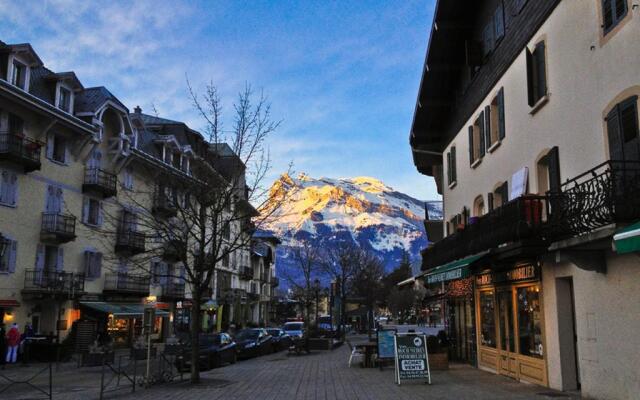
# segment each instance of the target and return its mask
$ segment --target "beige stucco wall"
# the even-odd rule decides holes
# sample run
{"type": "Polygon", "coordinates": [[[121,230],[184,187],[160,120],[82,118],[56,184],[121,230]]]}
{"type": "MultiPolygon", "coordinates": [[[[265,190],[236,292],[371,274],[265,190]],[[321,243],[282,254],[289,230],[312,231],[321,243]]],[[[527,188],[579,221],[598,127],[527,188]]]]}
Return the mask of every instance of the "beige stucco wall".
{"type": "Polygon", "coordinates": [[[610,253],[607,257],[607,274],[601,274],[582,270],[570,263],[545,263],[543,267],[543,285],[545,296],[544,304],[547,352],[547,363],[549,371],[549,382],[551,387],[562,389],[563,385],[560,369],[559,345],[557,332],[558,318],[556,310],[555,287],[557,278],[572,277],[575,297],[576,329],[578,344],[578,356],[582,393],[589,398],[604,399],[629,399],[636,398],[640,392],[640,379],[638,379],[638,367],[640,363],[640,311],[640,292],[637,287],[640,280],[640,259],[634,254],[621,256],[610,253]]]}

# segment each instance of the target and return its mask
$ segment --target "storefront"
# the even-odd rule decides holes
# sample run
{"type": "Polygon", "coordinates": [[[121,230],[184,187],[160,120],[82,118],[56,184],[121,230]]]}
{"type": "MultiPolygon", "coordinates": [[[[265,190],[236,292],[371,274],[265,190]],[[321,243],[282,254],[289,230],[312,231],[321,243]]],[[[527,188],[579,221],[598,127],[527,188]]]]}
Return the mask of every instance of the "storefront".
{"type": "Polygon", "coordinates": [[[547,386],[548,382],[545,358],[543,299],[540,277],[540,268],[537,262],[517,263],[512,269],[493,271],[485,271],[475,276],[476,289],[475,294],[478,345],[478,366],[515,379],[547,386]]]}

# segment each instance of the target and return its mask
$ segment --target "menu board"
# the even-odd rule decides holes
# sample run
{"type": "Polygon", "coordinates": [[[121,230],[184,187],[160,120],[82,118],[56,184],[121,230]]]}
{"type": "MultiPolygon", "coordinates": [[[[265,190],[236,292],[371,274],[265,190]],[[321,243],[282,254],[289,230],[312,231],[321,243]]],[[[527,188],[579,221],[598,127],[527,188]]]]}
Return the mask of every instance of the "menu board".
{"type": "Polygon", "coordinates": [[[396,359],[396,383],[400,384],[402,380],[426,380],[430,385],[431,382],[426,341],[426,336],[422,334],[407,334],[405,335],[398,335],[394,336],[396,359]]]}
{"type": "Polygon", "coordinates": [[[378,354],[378,359],[394,359],[395,355],[394,338],[396,334],[397,329],[379,329],[377,332],[378,354]]]}

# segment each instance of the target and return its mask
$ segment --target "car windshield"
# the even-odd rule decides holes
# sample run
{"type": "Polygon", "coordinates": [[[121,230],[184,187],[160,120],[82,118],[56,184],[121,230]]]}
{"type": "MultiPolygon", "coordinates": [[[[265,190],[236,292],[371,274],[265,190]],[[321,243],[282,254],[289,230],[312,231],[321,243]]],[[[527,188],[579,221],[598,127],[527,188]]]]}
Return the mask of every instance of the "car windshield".
{"type": "Polygon", "coordinates": [[[286,323],[284,326],[284,330],[287,331],[299,331],[303,329],[303,323],[299,322],[295,322],[293,323],[286,323]]]}
{"type": "Polygon", "coordinates": [[[280,330],[278,329],[267,329],[268,334],[272,335],[273,336],[279,336],[280,334],[280,330]]]}
{"type": "Polygon", "coordinates": [[[244,331],[240,331],[236,336],[236,340],[254,340],[258,339],[259,335],[259,331],[255,330],[242,330],[244,331]]]}

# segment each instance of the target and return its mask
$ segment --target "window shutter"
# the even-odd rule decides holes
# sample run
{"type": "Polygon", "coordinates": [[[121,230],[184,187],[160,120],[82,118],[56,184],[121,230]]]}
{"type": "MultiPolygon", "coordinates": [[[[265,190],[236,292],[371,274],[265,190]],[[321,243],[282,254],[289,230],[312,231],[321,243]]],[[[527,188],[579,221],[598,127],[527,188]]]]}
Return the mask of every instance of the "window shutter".
{"type": "Polygon", "coordinates": [[[62,211],[62,207],[64,203],[63,192],[61,188],[56,188],[55,205],[55,212],[57,213],[61,213],[62,211]]]}
{"type": "Polygon", "coordinates": [[[546,70],[545,65],[546,64],[545,57],[545,42],[541,40],[536,46],[534,53],[535,64],[536,86],[537,90],[535,94],[536,96],[535,100],[536,102],[541,98],[547,94],[546,70]]]}
{"type": "Polygon", "coordinates": [[[473,126],[469,126],[468,130],[469,142],[469,157],[470,163],[471,165],[475,161],[474,156],[473,130],[473,126]]]}
{"type": "Polygon", "coordinates": [[[82,219],[82,223],[87,223],[89,218],[90,203],[90,199],[87,197],[83,197],[82,219]]]}
{"type": "Polygon", "coordinates": [[[501,190],[502,204],[508,203],[509,199],[508,187],[508,183],[506,180],[502,186],[501,185],[501,190]]]}
{"type": "Polygon", "coordinates": [[[551,149],[547,155],[548,170],[549,176],[549,188],[550,192],[555,193],[559,193],[561,190],[561,179],[560,175],[559,154],[558,147],[556,146],[551,149]]]}
{"type": "Polygon", "coordinates": [[[500,140],[504,139],[506,133],[505,126],[505,118],[504,95],[504,88],[501,88],[498,93],[497,98],[498,120],[498,135],[500,140]]]}
{"type": "Polygon", "coordinates": [[[2,203],[6,204],[8,196],[7,192],[9,186],[8,171],[3,171],[0,175],[0,203],[2,203]]]}
{"type": "Polygon", "coordinates": [[[45,250],[44,245],[38,243],[36,251],[35,270],[38,271],[42,271],[44,268],[44,252],[45,250]]]}
{"type": "Polygon", "coordinates": [[[51,159],[53,158],[54,146],[55,136],[53,133],[49,132],[50,133],[47,133],[46,156],[47,158],[51,159]]]}
{"type": "MultiPolygon", "coordinates": [[[[620,103],[618,107],[619,111],[620,128],[621,130],[620,136],[625,144],[625,150],[627,150],[627,144],[633,140],[638,139],[638,126],[637,95],[627,99],[620,103]]],[[[630,159],[636,159],[627,154],[625,154],[625,158],[630,159]]]]}
{"type": "Polygon", "coordinates": [[[88,278],[92,278],[91,269],[92,260],[93,252],[85,249],[84,254],[84,263],[85,277],[88,278]]]}
{"type": "Polygon", "coordinates": [[[531,108],[535,105],[535,101],[534,92],[536,83],[535,83],[533,67],[534,68],[533,56],[528,48],[525,49],[526,58],[527,80],[528,104],[531,108]]]}
{"type": "Polygon", "coordinates": [[[626,15],[627,11],[627,0],[615,0],[614,5],[615,3],[615,17],[616,23],[618,22],[626,15]]]}
{"type": "Polygon", "coordinates": [[[492,19],[485,27],[483,31],[483,54],[485,57],[493,51],[494,45],[494,24],[492,19]]]}
{"type": "Polygon", "coordinates": [[[485,154],[486,150],[485,145],[485,117],[484,112],[485,111],[481,112],[476,123],[479,131],[478,139],[479,143],[479,158],[483,158],[485,154]]]}
{"type": "Polygon", "coordinates": [[[492,194],[491,192],[487,194],[488,211],[491,212],[494,208],[494,203],[493,192],[492,194]]]}
{"type": "Polygon", "coordinates": [[[101,271],[103,255],[101,252],[95,252],[93,256],[92,270],[93,278],[99,278],[101,275],[101,271]]]}
{"type": "Polygon", "coordinates": [[[504,35],[504,11],[503,6],[500,1],[494,14],[495,37],[496,42],[501,39],[504,35]]]}
{"type": "Polygon", "coordinates": [[[97,221],[99,226],[102,226],[104,221],[104,202],[100,201],[99,203],[98,216],[98,221],[97,221]]]}
{"type": "Polygon", "coordinates": [[[491,106],[489,105],[485,107],[484,114],[484,118],[485,122],[484,126],[485,138],[484,138],[487,151],[491,147],[492,143],[492,138],[491,131],[492,133],[491,120],[491,106]]]}
{"type": "Polygon", "coordinates": [[[456,151],[456,147],[452,147],[451,150],[451,161],[452,161],[451,165],[451,169],[453,182],[457,181],[457,176],[456,151]]]}
{"type": "Polygon", "coordinates": [[[11,239],[10,244],[9,252],[8,265],[8,272],[10,273],[14,273],[16,268],[17,250],[17,241],[11,239]]]}
{"type": "Polygon", "coordinates": [[[10,204],[16,206],[18,202],[18,180],[17,175],[15,172],[11,174],[10,195],[10,204]]]}
{"type": "Polygon", "coordinates": [[[452,183],[451,161],[451,152],[447,152],[447,183],[450,184],[452,183]]]}
{"type": "Polygon", "coordinates": [[[62,247],[58,247],[57,252],[57,257],[56,270],[59,272],[64,270],[64,250],[62,247]]]}
{"type": "Polygon", "coordinates": [[[606,120],[607,126],[607,132],[609,147],[610,159],[616,161],[623,160],[624,158],[621,135],[619,114],[618,113],[619,109],[616,105],[610,112],[607,116],[606,120]]]}

